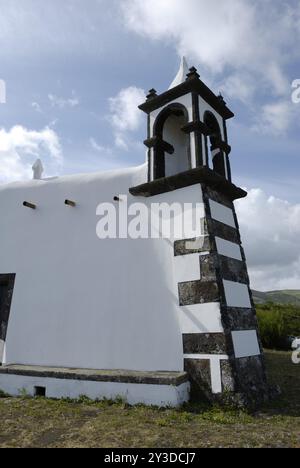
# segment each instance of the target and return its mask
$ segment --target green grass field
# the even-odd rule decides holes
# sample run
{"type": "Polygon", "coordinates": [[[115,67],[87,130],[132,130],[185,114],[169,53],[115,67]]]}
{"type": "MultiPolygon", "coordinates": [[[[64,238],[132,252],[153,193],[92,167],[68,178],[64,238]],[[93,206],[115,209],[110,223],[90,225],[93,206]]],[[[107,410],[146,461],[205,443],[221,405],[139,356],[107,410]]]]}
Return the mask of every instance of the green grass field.
{"type": "Polygon", "coordinates": [[[281,398],[253,415],[231,409],[225,410],[216,407],[212,408],[204,404],[192,403],[179,410],[162,410],[157,408],[137,407],[129,407],[123,403],[93,403],[88,401],[76,402],[21,398],[0,398],[0,447],[61,447],[70,448],[81,447],[130,448],[183,448],[218,447],[285,447],[300,448],[300,367],[291,363],[291,353],[277,352],[266,352],[270,381],[281,386],[283,393],[281,398]]]}

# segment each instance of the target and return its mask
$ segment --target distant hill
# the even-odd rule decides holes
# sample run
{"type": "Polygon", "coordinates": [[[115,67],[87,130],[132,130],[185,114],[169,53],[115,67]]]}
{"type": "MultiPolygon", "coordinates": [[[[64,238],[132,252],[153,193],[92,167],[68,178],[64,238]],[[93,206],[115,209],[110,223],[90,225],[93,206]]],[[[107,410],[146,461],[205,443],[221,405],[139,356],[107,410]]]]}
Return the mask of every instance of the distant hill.
{"type": "Polygon", "coordinates": [[[253,295],[255,303],[260,304],[264,304],[270,302],[281,304],[290,304],[300,306],[300,290],[283,290],[281,291],[277,291],[263,292],[253,291],[253,295]]]}

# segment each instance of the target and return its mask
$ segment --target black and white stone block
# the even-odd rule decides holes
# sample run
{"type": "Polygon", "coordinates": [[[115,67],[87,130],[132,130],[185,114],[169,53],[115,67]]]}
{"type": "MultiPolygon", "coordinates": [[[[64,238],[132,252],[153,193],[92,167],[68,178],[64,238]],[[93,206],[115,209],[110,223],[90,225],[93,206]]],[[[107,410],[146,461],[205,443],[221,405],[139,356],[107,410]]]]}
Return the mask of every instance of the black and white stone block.
{"type": "Polygon", "coordinates": [[[237,219],[233,203],[215,191],[202,186],[205,211],[205,218],[203,222],[205,240],[198,251],[188,251],[185,240],[176,242],[174,247],[176,276],[178,284],[178,298],[181,309],[180,323],[183,339],[183,351],[186,370],[192,379],[210,399],[228,392],[242,394],[243,401],[252,400],[250,394],[257,392],[266,392],[266,379],[261,345],[258,336],[256,315],[250,289],[246,261],[241,242],[237,219]],[[255,383],[249,386],[252,373],[255,383]],[[245,374],[248,365],[249,375],[245,374]]]}

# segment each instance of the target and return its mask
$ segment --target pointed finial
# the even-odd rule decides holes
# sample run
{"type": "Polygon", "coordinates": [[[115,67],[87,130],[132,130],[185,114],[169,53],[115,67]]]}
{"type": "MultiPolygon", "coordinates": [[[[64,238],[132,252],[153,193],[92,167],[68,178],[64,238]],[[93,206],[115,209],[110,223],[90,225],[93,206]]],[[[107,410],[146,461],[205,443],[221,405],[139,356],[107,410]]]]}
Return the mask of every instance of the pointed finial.
{"type": "Polygon", "coordinates": [[[226,106],[226,103],[221,93],[220,93],[218,97],[218,99],[222,105],[226,106]]]}
{"type": "Polygon", "coordinates": [[[169,88],[169,90],[185,82],[186,78],[186,74],[187,74],[189,69],[187,61],[185,57],[183,56],[181,60],[180,67],[178,72],[175,78],[169,88]]]}
{"type": "Polygon", "coordinates": [[[157,97],[157,92],[153,87],[150,91],[149,89],[149,94],[146,96],[147,100],[148,101],[156,97],[157,97]]]}
{"type": "Polygon", "coordinates": [[[189,70],[189,74],[188,72],[187,75],[186,74],[188,80],[193,79],[199,79],[200,77],[200,75],[198,73],[196,68],[195,67],[191,67],[189,70]]]}
{"type": "Polygon", "coordinates": [[[41,160],[39,159],[38,158],[32,167],[33,173],[33,179],[36,180],[40,180],[42,179],[42,175],[44,171],[43,165],[41,160]]]}

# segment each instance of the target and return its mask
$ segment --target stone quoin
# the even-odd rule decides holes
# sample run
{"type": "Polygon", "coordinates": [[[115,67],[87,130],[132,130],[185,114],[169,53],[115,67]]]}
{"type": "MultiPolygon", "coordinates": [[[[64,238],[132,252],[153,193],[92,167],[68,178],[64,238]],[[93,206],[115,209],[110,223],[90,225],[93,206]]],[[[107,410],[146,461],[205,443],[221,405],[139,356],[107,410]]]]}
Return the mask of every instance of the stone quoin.
{"type": "Polygon", "coordinates": [[[147,117],[146,163],[140,167],[110,172],[42,179],[42,161],[34,163],[34,180],[0,186],[0,211],[3,222],[0,233],[0,372],[0,389],[12,395],[18,395],[22,389],[31,395],[75,398],[83,394],[94,399],[123,397],[131,404],[141,403],[163,406],[177,406],[189,400],[192,386],[210,401],[231,401],[244,406],[261,404],[269,398],[263,354],[234,201],[247,196],[246,192],[233,184],[226,122],[234,116],[221,95],[217,96],[205,85],[194,67],[189,69],[184,59],[170,89],[159,95],[153,88],[140,108],[147,117]],[[142,202],[150,211],[153,203],[178,204],[198,207],[199,230],[185,233],[183,238],[154,238],[132,239],[125,235],[114,239],[99,239],[96,230],[99,204],[112,203],[119,214],[124,201],[119,193],[126,195],[126,208],[142,202]]]}

